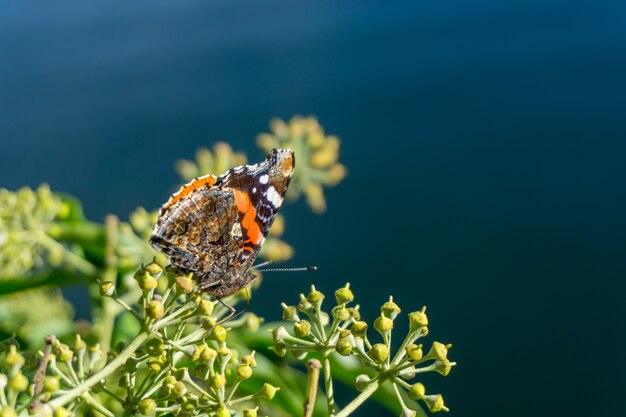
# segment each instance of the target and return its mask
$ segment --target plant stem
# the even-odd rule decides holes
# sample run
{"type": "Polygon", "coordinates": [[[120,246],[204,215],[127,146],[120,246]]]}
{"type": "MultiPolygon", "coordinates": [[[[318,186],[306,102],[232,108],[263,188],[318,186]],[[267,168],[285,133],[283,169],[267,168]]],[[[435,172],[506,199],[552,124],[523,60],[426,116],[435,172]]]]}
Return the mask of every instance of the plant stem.
{"type": "Polygon", "coordinates": [[[307,364],[308,369],[307,382],[307,392],[306,399],[304,405],[304,417],[312,417],[316,400],[318,387],[319,382],[320,370],[322,366],[320,362],[315,359],[310,359],[307,364]]]}
{"type": "Polygon", "coordinates": [[[324,359],[324,365],[323,363],[325,381],[325,385],[326,395],[327,399],[328,413],[331,417],[335,415],[335,407],[331,368],[329,357],[327,355],[324,359]]]}
{"type": "Polygon", "coordinates": [[[54,409],[64,405],[78,397],[111,374],[126,362],[131,356],[142,344],[148,337],[149,333],[147,330],[141,332],[121,353],[98,372],[74,388],[62,395],[46,403],[54,409]]]}
{"type": "Polygon", "coordinates": [[[352,413],[364,402],[372,395],[374,394],[380,385],[379,380],[376,380],[371,383],[353,400],[344,408],[334,416],[337,417],[346,417],[352,413]]]}

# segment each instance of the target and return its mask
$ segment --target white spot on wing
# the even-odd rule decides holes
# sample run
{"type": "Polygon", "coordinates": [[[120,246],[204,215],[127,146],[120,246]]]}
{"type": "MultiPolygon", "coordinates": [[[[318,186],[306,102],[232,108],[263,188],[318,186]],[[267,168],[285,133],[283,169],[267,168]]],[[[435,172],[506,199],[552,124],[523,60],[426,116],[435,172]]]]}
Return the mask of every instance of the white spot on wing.
{"type": "Polygon", "coordinates": [[[259,178],[259,182],[262,184],[267,184],[269,180],[269,176],[266,174],[259,178]]]}
{"type": "Polygon", "coordinates": [[[272,203],[275,208],[279,207],[282,201],[282,197],[280,195],[275,189],[273,186],[270,186],[267,191],[266,198],[272,203]]]}

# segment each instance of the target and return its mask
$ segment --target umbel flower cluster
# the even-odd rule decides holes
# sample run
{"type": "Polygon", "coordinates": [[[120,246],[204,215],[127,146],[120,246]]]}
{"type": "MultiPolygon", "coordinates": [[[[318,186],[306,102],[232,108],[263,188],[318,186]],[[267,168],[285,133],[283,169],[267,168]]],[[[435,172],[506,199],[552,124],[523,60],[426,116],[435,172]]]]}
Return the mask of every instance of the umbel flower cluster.
{"type": "Polygon", "coordinates": [[[416,411],[406,404],[399,390],[406,390],[410,399],[424,402],[431,412],[448,411],[440,394],[427,394],[425,386],[419,382],[410,383],[419,373],[436,372],[444,376],[448,375],[455,363],[448,360],[447,355],[451,345],[434,341],[425,355],[422,344],[416,344],[417,340],[428,334],[428,319],[424,307],[420,310],[409,313],[409,331],[395,353],[391,352],[392,332],[395,321],[401,310],[391,297],[380,309],[380,316],[373,321],[373,328],[380,337],[382,342],[372,344],[368,336],[368,323],[362,320],[358,305],[354,307],[347,306],[355,299],[351,287],[347,284],[335,292],[336,304],[328,314],[321,307],[326,296],[312,285],[309,295],[300,294],[298,305],[283,305],[283,319],[294,322],[290,332],[285,326],[279,326],[272,330],[275,352],[282,357],[289,351],[298,359],[304,359],[309,353],[321,355],[323,362],[328,412],[336,417],[344,417],[351,413],[386,382],[391,384],[405,416],[416,416],[416,411]],[[332,372],[330,356],[334,354],[356,357],[369,373],[357,375],[355,385],[360,394],[343,409],[338,410],[334,400],[332,372]]]}

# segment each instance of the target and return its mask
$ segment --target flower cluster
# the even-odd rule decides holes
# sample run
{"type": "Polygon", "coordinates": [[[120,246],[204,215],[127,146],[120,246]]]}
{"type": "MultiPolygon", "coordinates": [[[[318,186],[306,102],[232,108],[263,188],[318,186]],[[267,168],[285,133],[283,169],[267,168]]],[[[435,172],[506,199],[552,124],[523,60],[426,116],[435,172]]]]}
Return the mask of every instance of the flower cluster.
{"type": "Polygon", "coordinates": [[[257,143],[260,148],[267,152],[273,148],[289,148],[294,150],[297,156],[297,167],[286,197],[293,199],[298,198],[301,193],[305,195],[307,202],[314,212],[323,213],[326,209],[326,202],[322,188],[335,186],[345,178],[347,171],[344,165],[338,162],[340,142],[336,136],[326,134],[315,117],[307,117],[295,116],[287,123],[280,119],[273,119],[270,123],[271,133],[260,134],[257,138],[257,143]]]}
{"type": "Polygon", "coordinates": [[[283,318],[294,323],[291,331],[282,325],[272,330],[275,352],[283,357],[289,351],[297,358],[302,359],[310,353],[321,353],[325,359],[326,392],[330,414],[335,407],[332,392],[331,366],[328,358],[333,353],[357,358],[360,362],[371,374],[364,373],[356,377],[355,383],[357,390],[362,393],[334,416],[339,417],[347,416],[378,389],[384,383],[389,381],[392,385],[403,411],[403,416],[414,416],[415,412],[404,400],[399,390],[406,390],[412,400],[423,401],[432,412],[448,411],[440,394],[427,394],[424,386],[421,382],[408,383],[420,373],[435,371],[446,377],[454,365],[446,356],[451,346],[434,341],[427,354],[423,354],[423,344],[416,344],[418,339],[428,334],[428,319],[424,308],[409,314],[409,331],[394,355],[391,350],[392,332],[395,321],[401,310],[393,301],[392,297],[380,308],[380,316],[375,319],[372,326],[381,338],[381,342],[372,344],[367,334],[370,326],[367,322],[362,320],[358,306],[347,307],[355,298],[348,284],[335,292],[336,304],[329,314],[323,311],[322,306],[325,296],[313,286],[307,296],[301,293],[299,303],[294,306],[283,305],[283,318]]]}

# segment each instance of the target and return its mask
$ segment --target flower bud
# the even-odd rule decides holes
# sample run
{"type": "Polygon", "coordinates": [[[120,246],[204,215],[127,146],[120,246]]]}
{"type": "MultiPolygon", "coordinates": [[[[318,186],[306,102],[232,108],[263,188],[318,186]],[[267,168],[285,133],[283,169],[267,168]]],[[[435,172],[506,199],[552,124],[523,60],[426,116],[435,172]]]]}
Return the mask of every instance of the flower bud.
{"type": "Polygon", "coordinates": [[[209,378],[209,386],[215,389],[219,389],[223,388],[226,384],[226,378],[221,374],[214,374],[213,376],[209,378]]]}
{"type": "Polygon", "coordinates": [[[140,288],[145,291],[149,291],[155,289],[157,286],[157,279],[155,278],[146,271],[143,275],[138,278],[138,283],[140,288]]]}
{"type": "Polygon", "coordinates": [[[381,312],[384,316],[389,318],[393,320],[398,314],[401,311],[399,307],[393,301],[393,297],[389,297],[389,301],[383,304],[381,308],[381,312]]]}
{"type": "Polygon", "coordinates": [[[363,391],[371,382],[371,378],[366,374],[361,374],[356,377],[355,384],[355,386],[358,391],[363,391]]]}
{"type": "Polygon", "coordinates": [[[381,334],[386,333],[392,330],[393,328],[393,320],[389,318],[382,314],[378,317],[378,318],[374,320],[374,328],[381,334]]]}
{"type": "Polygon", "coordinates": [[[17,417],[17,413],[14,408],[10,407],[4,407],[0,409],[0,417],[17,417]]]}
{"type": "Polygon", "coordinates": [[[349,319],[350,317],[350,313],[347,308],[346,309],[344,305],[338,305],[332,309],[332,315],[335,320],[341,322],[339,321],[344,321],[349,319]]]}
{"type": "Polygon", "coordinates": [[[24,365],[25,361],[24,356],[18,353],[15,345],[10,345],[9,349],[9,353],[7,353],[5,360],[5,365],[9,368],[20,368],[24,365]]]}
{"type": "Polygon", "coordinates": [[[311,286],[311,291],[307,297],[307,301],[313,305],[321,303],[325,297],[324,294],[319,291],[315,290],[315,286],[311,286]]]}
{"type": "Polygon", "coordinates": [[[244,409],[243,412],[243,417],[258,417],[258,407],[257,407],[253,409],[244,409]]]}
{"type": "Polygon", "coordinates": [[[357,307],[352,307],[348,308],[348,310],[352,318],[353,318],[356,320],[360,320],[361,318],[361,317],[358,305],[357,307]]]}
{"type": "Polygon", "coordinates": [[[114,295],[115,291],[115,287],[114,283],[110,281],[107,281],[100,284],[99,289],[100,295],[104,297],[110,297],[114,295]]]}
{"type": "Polygon", "coordinates": [[[296,307],[294,306],[288,306],[284,304],[283,305],[283,312],[282,316],[283,320],[298,320],[297,311],[296,307]]]}
{"type": "Polygon", "coordinates": [[[272,335],[275,341],[283,340],[284,338],[289,336],[289,334],[285,328],[284,326],[280,326],[276,328],[272,330],[271,329],[272,335]]]}
{"type": "Polygon", "coordinates": [[[456,365],[456,363],[452,362],[451,362],[447,359],[442,359],[444,360],[439,360],[434,363],[434,370],[444,376],[446,376],[450,373],[452,366],[456,365]]]}
{"type": "Polygon", "coordinates": [[[59,407],[54,410],[53,417],[69,417],[72,415],[70,411],[63,407],[59,407]]]}
{"type": "Polygon", "coordinates": [[[176,398],[180,398],[184,396],[187,392],[187,388],[185,384],[181,381],[178,381],[173,385],[172,390],[172,395],[176,397],[176,398]]]}
{"type": "Polygon", "coordinates": [[[164,344],[162,340],[158,338],[153,338],[146,342],[145,347],[146,352],[151,356],[157,356],[161,355],[164,351],[164,344]]]}
{"type": "Polygon", "coordinates": [[[159,264],[154,261],[152,261],[152,262],[145,266],[144,269],[148,273],[156,278],[158,278],[163,271],[163,269],[159,264]]]}
{"type": "Polygon", "coordinates": [[[387,346],[383,344],[379,343],[372,346],[372,347],[368,353],[371,359],[380,364],[387,360],[389,356],[389,350],[387,346]]]}
{"type": "Polygon", "coordinates": [[[60,343],[59,344],[57,348],[58,348],[58,359],[62,362],[69,362],[72,360],[74,353],[67,345],[60,343]]]}
{"type": "Polygon", "coordinates": [[[216,341],[221,342],[225,342],[227,337],[227,331],[224,327],[220,325],[216,325],[213,329],[213,330],[209,338],[216,341]]]}
{"type": "Polygon", "coordinates": [[[356,337],[361,337],[365,336],[368,326],[367,322],[361,321],[357,321],[352,324],[352,325],[350,329],[351,333],[356,337]]]}
{"type": "Polygon", "coordinates": [[[298,311],[303,312],[309,311],[312,307],[312,306],[307,299],[303,294],[300,294],[300,300],[296,308],[298,311]]]}
{"type": "Polygon", "coordinates": [[[286,347],[286,343],[282,340],[278,340],[277,342],[276,340],[274,347],[274,351],[278,356],[283,357],[285,356],[287,351],[286,347]]]}
{"type": "Polygon", "coordinates": [[[163,317],[165,310],[163,305],[161,301],[155,300],[151,300],[148,304],[146,308],[146,314],[149,318],[156,319],[163,317]]]}
{"type": "Polygon", "coordinates": [[[428,319],[425,313],[426,307],[423,307],[420,311],[416,311],[409,314],[410,331],[415,331],[419,329],[428,325],[428,319]]]}
{"type": "Polygon", "coordinates": [[[231,417],[231,413],[230,412],[227,408],[223,407],[222,407],[218,409],[215,414],[216,417],[231,417]]]}
{"type": "Polygon", "coordinates": [[[9,389],[12,389],[13,391],[20,392],[26,391],[28,387],[29,383],[29,379],[20,372],[10,377],[9,378],[8,385],[9,389]]]}
{"type": "Polygon", "coordinates": [[[422,345],[410,344],[405,347],[406,354],[409,359],[413,361],[417,361],[421,360],[423,356],[422,345]]]}
{"type": "Polygon", "coordinates": [[[342,288],[338,289],[335,293],[336,300],[338,305],[345,304],[353,301],[354,300],[354,296],[352,292],[349,287],[349,283],[348,282],[344,288],[342,288]]]}
{"type": "Polygon", "coordinates": [[[205,315],[210,317],[213,313],[215,304],[212,302],[208,300],[202,299],[200,302],[200,307],[202,311],[205,315]]]}
{"type": "Polygon", "coordinates": [[[409,398],[410,398],[417,401],[423,399],[425,395],[425,388],[423,384],[418,382],[414,384],[409,388],[408,392],[409,398]]]}
{"type": "Polygon", "coordinates": [[[311,328],[311,324],[306,320],[302,320],[294,324],[294,333],[299,337],[305,337],[309,335],[310,333],[311,328]]]}
{"type": "Polygon", "coordinates": [[[246,364],[239,364],[236,369],[236,373],[238,378],[243,380],[248,379],[252,376],[253,371],[251,366],[246,364]]]}
{"type": "Polygon", "coordinates": [[[176,286],[183,292],[188,294],[192,292],[193,292],[194,286],[192,281],[189,277],[185,276],[179,276],[175,279],[176,282],[176,286]]]}
{"type": "Polygon", "coordinates": [[[217,351],[212,348],[207,346],[201,353],[200,355],[200,359],[207,362],[213,360],[217,357],[218,353],[217,351]]]}
{"type": "Polygon", "coordinates": [[[43,383],[43,387],[42,391],[45,392],[52,393],[57,392],[60,388],[60,381],[58,377],[48,376],[47,375],[44,379],[43,383]]]}
{"type": "Polygon", "coordinates": [[[267,399],[272,400],[279,389],[279,388],[267,383],[266,382],[263,386],[262,390],[260,391],[258,395],[267,399]]]}
{"type": "Polygon", "coordinates": [[[157,405],[155,401],[155,400],[148,398],[141,400],[138,405],[138,413],[147,417],[156,415],[156,409],[157,405]]]}
{"type": "Polygon", "coordinates": [[[434,412],[445,411],[449,411],[449,409],[445,406],[443,398],[440,394],[435,395],[431,395],[425,396],[424,401],[427,405],[430,411],[434,413],[434,412]]]}
{"type": "Polygon", "coordinates": [[[335,350],[341,355],[346,356],[348,356],[352,351],[353,347],[351,342],[349,338],[347,337],[343,337],[345,338],[339,338],[337,341],[335,350]]]}
{"type": "Polygon", "coordinates": [[[252,352],[252,353],[248,355],[244,355],[242,358],[242,363],[251,366],[252,368],[256,368],[257,366],[257,362],[255,358],[255,351],[252,352]]]}
{"type": "Polygon", "coordinates": [[[446,360],[448,351],[452,346],[451,344],[445,345],[439,342],[434,341],[430,350],[426,356],[426,360],[427,359],[446,360]]]}
{"type": "Polygon", "coordinates": [[[75,350],[79,351],[85,349],[86,349],[86,344],[82,339],[79,334],[76,334],[75,337],[74,346],[75,350]]]}
{"type": "MultiPolygon", "coordinates": [[[[158,372],[162,370],[165,363],[164,357],[160,356],[156,356],[158,357],[151,357],[147,360],[147,364],[148,368],[155,372],[158,372]]],[[[136,362],[131,360],[130,362],[134,365],[135,363],[136,362]]]]}
{"type": "Polygon", "coordinates": [[[296,360],[301,361],[305,358],[307,357],[308,353],[307,351],[298,350],[294,349],[295,350],[291,350],[291,353],[296,360]]]}

